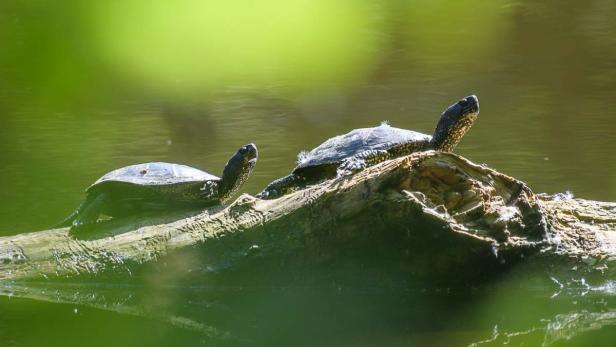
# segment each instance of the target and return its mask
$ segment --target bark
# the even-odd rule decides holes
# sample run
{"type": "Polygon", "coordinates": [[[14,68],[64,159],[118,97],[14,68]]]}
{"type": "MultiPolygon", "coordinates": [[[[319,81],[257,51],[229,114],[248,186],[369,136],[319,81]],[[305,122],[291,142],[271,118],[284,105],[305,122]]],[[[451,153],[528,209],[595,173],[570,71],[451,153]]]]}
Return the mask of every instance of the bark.
{"type": "Polygon", "coordinates": [[[66,277],[114,272],[129,272],[138,265],[153,262],[170,253],[196,246],[206,255],[207,266],[213,269],[227,268],[244,259],[250,260],[256,257],[283,258],[288,261],[330,262],[350,254],[355,256],[369,250],[390,261],[386,264],[414,274],[439,274],[450,277],[490,273],[505,264],[513,264],[532,255],[552,256],[583,261],[593,267],[601,267],[616,255],[616,204],[569,198],[564,195],[536,195],[522,182],[487,167],[475,164],[455,154],[429,151],[381,163],[354,175],[331,180],[274,200],[260,200],[245,194],[227,207],[217,207],[168,223],[174,216],[144,218],[101,225],[99,232],[85,239],[70,237],[67,229],[47,230],[0,238],[0,280],[15,280],[66,277]]]}

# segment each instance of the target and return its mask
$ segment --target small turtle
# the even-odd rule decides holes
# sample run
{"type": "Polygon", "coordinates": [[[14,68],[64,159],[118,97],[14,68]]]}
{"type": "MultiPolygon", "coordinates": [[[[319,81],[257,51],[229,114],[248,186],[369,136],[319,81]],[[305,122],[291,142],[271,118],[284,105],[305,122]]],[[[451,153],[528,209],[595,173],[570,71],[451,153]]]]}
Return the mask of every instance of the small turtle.
{"type": "Polygon", "coordinates": [[[253,144],[249,144],[240,148],[228,161],[220,178],[198,169],[183,165],[163,162],[154,162],[133,165],[117,169],[108,173],[99,179],[86,190],[86,198],[78,208],[62,222],[58,223],[55,227],[62,227],[71,226],[71,233],[79,232],[95,224],[101,214],[113,217],[123,217],[146,211],[158,211],[174,209],[205,207],[222,203],[231,197],[247,179],[255,166],[258,156],[257,147],[253,144]]]}
{"type": "Polygon", "coordinates": [[[297,165],[290,174],[272,182],[256,197],[263,199],[272,199],[326,179],[331,179],[338,175],[351,173],[386,160],[424,150],[452,151],[477,118],[479,111],[479,103],[476,95],[471,95],[460,100],[450,106],[443,112],[432,136],[413,131],[391,127],[386,122],[377,127],[356,129],[346,134],[331,138],[309,152],[299,153],[297,165]]]}

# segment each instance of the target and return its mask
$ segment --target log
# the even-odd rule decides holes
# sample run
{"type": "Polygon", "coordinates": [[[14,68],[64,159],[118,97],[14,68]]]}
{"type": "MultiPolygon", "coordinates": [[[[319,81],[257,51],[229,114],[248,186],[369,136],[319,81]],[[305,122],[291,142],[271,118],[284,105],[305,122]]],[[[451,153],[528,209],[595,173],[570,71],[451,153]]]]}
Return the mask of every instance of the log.
{"type": "Polygon", "coordinates": [[[531,256],[551,256],[583,262],[593,268],[601,268],[615,257],[616,203],[600,202],[570,198],[565,195],[534,194],[528,186],[518,180],[454,154],[428,151],[381,163],[354,175],[336,178],[274,200],[260,200],[245,193],[227,207],[215,207],[175,221],[178,215],[140,217],[101,225],[98,232],[85,238],[70,237],[67,229],[45,230],[0,238],[0,281],[30,280],[90,276],[113,273],[130,274],[141,265],[152,263],[172,253],[197,247],[204,257],[201,267],[216,272],[259,259],[277,259],[304,264],[330,264],[336,260],[360,257],[367,251],[382,260],[378,265],[419,276],[427,275],[450,279],[489,275],[531,256]]]}

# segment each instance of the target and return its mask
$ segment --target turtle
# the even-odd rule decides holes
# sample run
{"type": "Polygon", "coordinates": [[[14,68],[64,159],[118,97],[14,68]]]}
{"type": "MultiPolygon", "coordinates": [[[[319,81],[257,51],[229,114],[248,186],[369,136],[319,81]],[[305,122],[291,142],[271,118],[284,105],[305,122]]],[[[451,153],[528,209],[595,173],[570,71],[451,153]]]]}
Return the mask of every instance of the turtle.
{"type": "Polygon", "coordinates": [[[459,100],[447,108],[441,115],[433,136],[409,130],[392,127],[386,121],[376,127],[355,129],[345,134],[330,138],[317,147],[307,152],[301,152],[298,156],[297,164],[290,174],[271,182],[257,197],[263,199],[272,199],[327,179],[331,179],[338,176],[351,174],[383,161],[420,151],[433,150],[449,152],[455,148],[461,139],[473,124],[479,113],[479,105],[478,98],[474,95],[470,95],[459,100]]]}
{"type": "Polygon", "coordinates": [[[142,212],[172,210],[205,207],[221,204],[227,200],[240,188],[255,167],[258,155],[257,147],[252,143],[241,147],[227,162],[220,178],[207,172],[186,165],[163,162],[152,162],[126,166],[107,173],[86,189],[86,198],[77,209],[62,221],[54,226],[55,228],[70,226],[71,234],[81,232],[95,225],[102,214],[112,217],[127,217],[142,212]]]}

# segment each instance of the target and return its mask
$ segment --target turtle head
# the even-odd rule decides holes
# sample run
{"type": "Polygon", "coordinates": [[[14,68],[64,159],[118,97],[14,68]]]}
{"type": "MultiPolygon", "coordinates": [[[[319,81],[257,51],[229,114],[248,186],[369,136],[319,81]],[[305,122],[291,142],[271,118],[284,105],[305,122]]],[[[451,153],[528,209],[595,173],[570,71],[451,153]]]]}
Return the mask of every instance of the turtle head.
{"type": "Polygon", "coordinates": [[[446,109],[442,114],[440,118],[431,141],[431,148],[435,150],[448,152],[453,150],[457,145],[461,139],[474,123],[479,113],[479,103],[475,94],[461,99],[446,109]]]}
{"type": "Polygon", "coordinates": [[[235,193],[248,178],[255,166],[258,156],[257,148],[255,144],[250,143],[238,149],[236,153],[229,159],[223,171],[222,178],[219,189],[219,197],[221,201],[227,200],[229,198],[235,193]]]}

